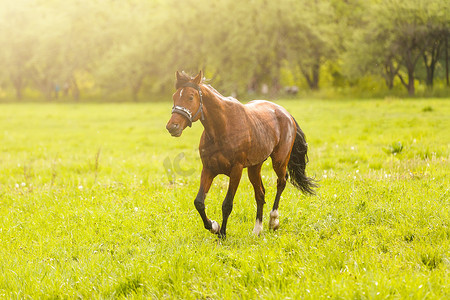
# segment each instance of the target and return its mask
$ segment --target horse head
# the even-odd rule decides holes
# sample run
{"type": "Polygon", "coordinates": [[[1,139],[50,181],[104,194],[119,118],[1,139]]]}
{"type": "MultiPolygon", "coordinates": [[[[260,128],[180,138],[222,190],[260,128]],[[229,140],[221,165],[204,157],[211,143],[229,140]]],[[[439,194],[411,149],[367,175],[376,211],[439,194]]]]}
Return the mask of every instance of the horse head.
{"type": "Polygon", "coordinates": [[[172,136],[179,137],[187,126],[191,127],[193,122],[194,122],[201,118],[203,119],[203,107],[202,92],[200,86],[203,77],[202,70],[196,77],[192,78],[183,72],[181,73],[177,71],[176,76],[177,80],[176,85],[176,91],[173,95],[173,102],[172,115],[167,124],[166,128],[172,136]]]}

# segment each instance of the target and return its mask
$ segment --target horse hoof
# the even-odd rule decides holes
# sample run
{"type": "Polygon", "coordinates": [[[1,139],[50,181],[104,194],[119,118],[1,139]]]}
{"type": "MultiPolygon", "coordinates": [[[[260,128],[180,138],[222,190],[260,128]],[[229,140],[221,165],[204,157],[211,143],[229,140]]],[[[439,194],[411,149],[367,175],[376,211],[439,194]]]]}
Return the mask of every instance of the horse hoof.
{"type": "Polygon", "coordinates": [[[274,230],[274,231],[278,229],[279,227],[279,218],[278,220],[279,215],[277,210],[275,210],[270,213],[270,215],[269,228],[274,230]]]}
{"type": "Polygon", "coordinates": [[[257,236],[259,236],[261,233],[263,229],[262,221],[258,220],[257,219],[253,230],[253,234],[257,236]]]}
{"type": "Polygon", "coordinates": [[[220,230],[220,226],[219,225],[216,221],[212,220],[211,221],[212,229],[211,227],[210,232],[214,234],[218,234],[220,230]]]}
{"type": "Polygon", "coordinates": [[[276,230],[279,228],[279,220],[277,219],[273,219],[275,220],[271,220],[269,224],[269,227],[273,230],[275,231],[276,230]]]}

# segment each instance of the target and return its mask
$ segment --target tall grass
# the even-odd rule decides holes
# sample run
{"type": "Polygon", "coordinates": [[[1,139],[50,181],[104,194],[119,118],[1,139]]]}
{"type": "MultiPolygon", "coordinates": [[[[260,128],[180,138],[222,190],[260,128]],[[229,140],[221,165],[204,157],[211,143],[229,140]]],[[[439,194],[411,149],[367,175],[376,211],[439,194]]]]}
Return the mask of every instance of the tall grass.
{"type": "MultiPolygon", "coordinates": [[[[175,140],[163,129],[170,113],[170,104],[93,104],[73,105],[51,104],[2,104],[0,111],[0,298],[155,298],[217,299],[348,298],[448,298],[450,294],[450,223],[449,161],[450,155],[450,102],[446,99],[387,100],[371,101],[330,101],[302,100],[280,101],[295,117],[306,134],[310,149],[308,174],[321,181],[317,196],[305,197],[290,185],[285,189],[280,205],[280,229],[276,233],[268,230],[268,215],[276,190],[276,177],[268,161],[263,167],[263,179],[266,189],[266,204],[263,236],[257,238],[251,234],[256,213],[253,191],[245,175],[242,179],[229,222],[227,240],[219,240],[204,229],[192,202],[198,189],[201,164],[196,150],[202,129],[198,122],[175,140]],[[181,173],[167,170],[181,152],[180,168],[195,171],[181,173]]],[[[208,215],[215,220],[221,220],[221,202],[226,195],[227,177],[219,176],[215,181],[206,201],[208,215]]]]}

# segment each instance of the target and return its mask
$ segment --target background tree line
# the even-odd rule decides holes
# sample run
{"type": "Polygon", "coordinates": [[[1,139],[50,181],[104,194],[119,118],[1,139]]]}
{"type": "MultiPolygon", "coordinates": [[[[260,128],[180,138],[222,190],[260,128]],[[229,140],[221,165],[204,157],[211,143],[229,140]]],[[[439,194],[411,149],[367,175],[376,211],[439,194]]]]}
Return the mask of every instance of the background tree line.
{"type": "Polygon", "coordinates": [[[254,0],[239,2],[228,0],[128,0],[124,1],[98,0],[61,1],[57,0],[16,0],[0,2],[0,98],[44,97],[48,99],[64,96],[76,99],[101,96],[107,99],[119,95],[125,98],[151,100],[153,95],[166,94],[173,90],[174,72],[179,69],[194,72],[203,69],[216,87],[225,93],[247,94],[259,92],[264,84],[272,94],[281,93],[283,86],[296,85],[302,89],[318,90],[324,87],[338,90],[344,88],[367,90],[376,89],[395,90],[401,88],[414,96],[418,83],[431,90],[436,87],[448,94],[448,59],[450,31],[450,4],[448,0],[345,0],[282,0],[278,1],[254,0]]]}

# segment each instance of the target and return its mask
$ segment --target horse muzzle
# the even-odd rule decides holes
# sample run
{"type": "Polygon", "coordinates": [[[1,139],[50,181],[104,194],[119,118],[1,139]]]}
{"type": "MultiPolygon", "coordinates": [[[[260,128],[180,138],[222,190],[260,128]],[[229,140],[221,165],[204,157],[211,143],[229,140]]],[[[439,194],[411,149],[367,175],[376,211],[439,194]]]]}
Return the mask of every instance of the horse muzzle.
{"type": "Polygon", "coordinates": [[[180,124],[174,123],[169,122],[166,126],[166,128],[171,135],[175,137],[177,137],[181,136],[183,129],[183,128],[180,124]]]}

